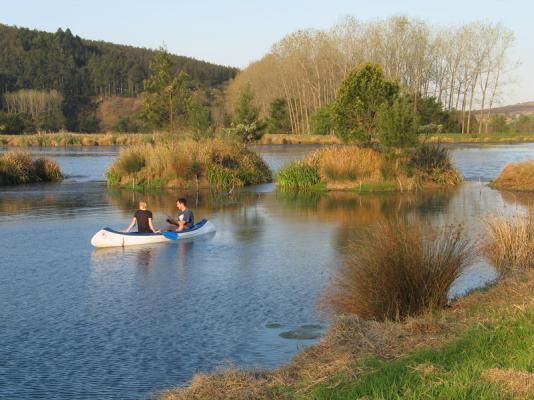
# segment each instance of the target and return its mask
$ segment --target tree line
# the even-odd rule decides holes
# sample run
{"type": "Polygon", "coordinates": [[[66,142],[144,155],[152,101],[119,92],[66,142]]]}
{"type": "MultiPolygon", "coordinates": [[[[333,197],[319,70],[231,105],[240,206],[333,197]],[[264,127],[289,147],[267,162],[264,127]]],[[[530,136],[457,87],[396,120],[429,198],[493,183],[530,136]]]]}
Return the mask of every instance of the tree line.
{"type": "MultiPolygon", "coordinates": [[[[150,75],[149,65],[156,52],[152,50],[103,42],[85,40],[75,35],[68,29],[51,33],[8,26],[0,24],[0,96],[23,90],[34,90],[50,93],[58,92],[62,97],[61,108],[64,119],[64,128],[74,131],[91,130],[95,128],[95,98],[114,96],[138,96],[144,89],[144,82],[150,75]]],[[[193,85],[206,89],[218,87],[236,75],[238,69],[214,64],[187,57],[169,55],[172,62],[172,72],[176,74],[183,70],[188,75],[193,85]]],[[[5,95],[1,108],[9,112],[5,95]]],[[[34,92],[30,97],[36,97],[34,92]]]]}
{"type": "Polygon", "coordinates": [[[508,52],[514,40],[513,32],[501,25],[487,22],[475,22],[460,26],[440,28],[416,19],[400,17],[364,22],[352,17],[347,17],[328,30],[307,29],[289,34],[274,45],[269,53],[237,75],[228,88],[227,103],[230,110],[244,85],[250,85],[255,95],[254,101],[267,119],[275,113],[286,115],[289,130],[294,133],[313,133],[318,124],[323,130],[332,128],[329,116],[341,83],[355,66],[368,62],[380,65],[387,79],[397,82],[410,97],[414,111],[425,109],[427,121],[429,113],[435,113],[425,125],[455,124],[454,129],[463,132],[482,132],[488,130],[491,113],[507,82],[506,74],[510,66],[508,52]]]}

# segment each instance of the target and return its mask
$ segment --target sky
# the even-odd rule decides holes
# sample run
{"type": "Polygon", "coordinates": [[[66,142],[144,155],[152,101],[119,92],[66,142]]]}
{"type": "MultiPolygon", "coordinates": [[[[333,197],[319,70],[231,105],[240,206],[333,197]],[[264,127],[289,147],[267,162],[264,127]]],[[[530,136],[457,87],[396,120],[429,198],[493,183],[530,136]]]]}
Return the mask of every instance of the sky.
{"type": "Polygon", "coordinates": [[[381,19],[396,15],[403,15],[420,18],[432,25],[441,26],[457,25],[478,20],[500,22],[514,31],[517,40],[510,54],[513,67],[510,76],[512,81],[507,94],[501,101],[505,104],[509,104],[534,100],[534,0],[462,0],[297,0],[198,0],[194,1],[168,0],[137,1],[131,0],[92,0],[88,1],[68,0],[0,0],[0,23],[54,32],[59,28],[70,28],[72,32],[84,38],[156,49],[164,43],[170,52],[216,63],[242,68],[266,54],[273,44],[287,34],[305,28],[327,29],[333,25],[343,16],[352,15],[362,20],[381,19]]]}

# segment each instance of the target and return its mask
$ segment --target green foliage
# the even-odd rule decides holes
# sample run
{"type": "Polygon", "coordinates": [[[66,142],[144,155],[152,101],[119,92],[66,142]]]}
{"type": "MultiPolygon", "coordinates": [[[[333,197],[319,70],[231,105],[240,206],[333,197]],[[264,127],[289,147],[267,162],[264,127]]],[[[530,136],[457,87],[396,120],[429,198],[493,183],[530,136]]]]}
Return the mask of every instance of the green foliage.
{"type": "Polygon", "coordinates": [[[338,136],[345,141],[357,141],[364,144],[369,144],[376,139],[377,130],[376,126],[378,111],[384,103],[391,105],[399,89],[397,83],[386,80],[380,65],[368,63],[357,67],[351,71],[338,90],[337,96],[333,106],[335,130],[338,136]]]}
{"type": "Polygon", "coordinates": [[[282,98],[275,98],[271,103],[269,109],[269,117],[267,123],[269,133],[287,133],[291,131],[291,127],[290,122],[287,101],[282,98]]]}
{"type": "Polygon", "coordinates": [[[461,176],[452,165],[450,157],[449,151],[438,143],[434,144],[423,143],[417,147],[411,155],[410,160],[410,166],[418,170],[422,174],[424,178],[429,179],[438,184],[455,185],[461,182],[462,178],[461,176]]]}
{"type": "Polygon", "coordinates": [[[318,169],[315,165],[300,161],[296,161],[289,164],[280,170],[277,175],[277,184],[283,189],[307,190],[317,188],[321,181],[319,176],[318,169]]]}
{"type": "Polygon", "coordinates": [[[138,132],[142,129],[141,128],[139,124],[134,118],[130,117],[119,117],[116,123],[112,126],[112,131],[117,132],[134,133],[138,132]]]}
{"type": "Polygon", "coordinates": [[[319,109],[312,115],[311,120],[311,128],[312,134],[321,135],[326,135],[330,134],[334,132],[334,114],[332,109],[332,105],[327,105],[319,109]]]}
{"type": "Polygon", "coordinates": [[[489,132],[500,133],[510,132],[510,127],[507,122],[506,117],[502,114],[496,114],[491,117],[489,125],[489,132]]]}
{"type": "Polygon", "coordinates": [[[79,121],[79,126],[78,130],[81,132],[86,133],[92,133],[99,132],[100,128],[99,123],[99,119],[93,114],[85,114],[80,116],[79,121]]]}
{"type": "Polygon", "coordinates": [[[213,137],[213,133],[211,130],[211,117],[209,108],[203,105],[197,95],[190,98],[190,99],[187,105],[187,122],[188,128],[192,131],[193,139],[195,140],[199,140],[213,137]]]}
{"type": "Polygon", "coordinates": [[[0,112],[0,133],[7,134],[17,134],[30,133],[35,132],[35,127],[29,115],[22,113],[8,113],[0,112]]]}
{"type": "Polygon", "coordinates": [[[161,48],[156,54],[150,65],[150,75],[144,82],[143,101],[144,99],[143,109],[140,116],[146,123],[150,127],[156,129],[167,129],[172,133],[177,125],[185,125],[187,113],[187,106],[191,96],[191,89],[188,74],[182,71],[178,75],[174,75],[171,57],[165,48],[161,48]]]}
{"type": "Polygon", "coordinates": [[[378,115],[377,126],[379,134],[379,139],[382,146],[389,147],[412,147],[418,143],[418,124],[417,117],[413,110],[413,106],[406,96],[398,96],[391,106],[386,103],[382,104],[378,115]]]}
{"type": "Polygon", "coordinates": [[[240,88],[234,109],[234,117],[228,132],[232,136],[236,138],[243,143],[248,143],[259,140],[262,137],[265,126],[264,122],[259,119],[260,108],[253,105],[254,95],[250,84],[246,84],[240,88]]]}

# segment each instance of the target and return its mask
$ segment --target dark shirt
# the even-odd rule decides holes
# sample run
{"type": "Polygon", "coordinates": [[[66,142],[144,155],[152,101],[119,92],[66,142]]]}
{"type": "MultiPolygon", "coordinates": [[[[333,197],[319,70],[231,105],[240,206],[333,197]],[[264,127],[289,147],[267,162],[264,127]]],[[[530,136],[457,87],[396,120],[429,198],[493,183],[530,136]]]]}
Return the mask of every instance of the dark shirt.
{"type": "Polygon", "coordinates": [[[193,225],[194,225],[194,216],[193,212],[189,209],[188,208],[183,211],[183,212],[179,214],[178,219],[178,221],[184,221],[188,224],[185,226],[189,227],[193,225]]]}
{"type": "Polygon", "coordinates": [[[149,225],[149,219],[153,218],[152,212],[147,210],[137,210],[134,215],[136,219],[138,231],[140,233],[148,233],[152,232],[149,225]]]}

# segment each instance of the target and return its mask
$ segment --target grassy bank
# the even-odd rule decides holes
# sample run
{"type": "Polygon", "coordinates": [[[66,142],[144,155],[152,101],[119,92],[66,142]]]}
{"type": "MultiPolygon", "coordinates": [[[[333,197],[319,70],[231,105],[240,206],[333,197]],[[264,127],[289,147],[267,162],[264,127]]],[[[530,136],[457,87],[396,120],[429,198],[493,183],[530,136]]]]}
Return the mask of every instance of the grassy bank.
{"type": "MultiPolygon", "coordinates": [[[[328,331],[319,343],[307,348],[288,365],[271,372],[227,370],[211,374],[197,374],[188,387],[171,390],[161,394],[162,399],[358,399],[446,399],[455,398],[472,399],[520,399],[533,398],[534,392],[532,362],[534,349],[531,345],[534,341],[534,271],[531,266],[523,266],[512,273],[502,274],[499,282],[484,290],[478,290],[443,307],[420,310],[415,315],[380,321],[349,314],[336,317],[328,331]]],[[[454,255],[464,254],[461,236],[447,235],[455,246],[443,245],[424,250],[436,255],[431,262],[436,266],[450,263],[454,255]]],[[[377,257],[373,251],[367,253],[376,260],[382,257],[398,258],[400,247],[386,239],[383,254],[377,257]]],[[[414,281],[399,271],[394,285],[407,291],[412,290],[405,283],[414,281]]],[[[423,239],[411,237],[405,247],[410,250],[417,243],[439,243],[426,234],[423,239]]],[[[406,250],[401,260],[413,259],[419,253],[406,250]]],[[[363,252],[370,240],[363,238],[359,250],[363,252]]],[[[503,247],[498,251],[511,252],[510,248],[503,247]]],[[[497,233],[496,239],[501,240],[501,233],[497,233]]]]}
{"type": "Polygon", "coordinates": [[[53,160],[45,158],[40,158],[33,160],[30,154],[19,152],[8,152],[0,155],[0,185],[12,185],[41,182],[49,182],[62,180],[63,176],[57,163],[53,160]]]}
{"type": "Polygon", "coordinates": [[[429,144],[425,144],[412,151],[402,151],[398,150],[386,153],[371,149],[352,146],[322,148],[308,155],[304,160],[291,163],[279,171],[277,178],[277,185],[284,190],[349,190],[361,192],[366,191],[409,191],[424,188],[433,188],[453,186],[461,182],[461,177],[452,165],[447,150],[440,146],[429,144]]]}
{"type": "Polygon", "coordinates": [[[525,162],[511,163],[507,164],[503,170],[499,174],[495,180],[490,183],[491,187],[498,189],[517,191],[534,191],[534,161],[523,161],[525,162]]]}
{"type": "Polygon", "coordinates": [[[420,140],[430,142],[451,143],[513,143],[534,142],[534,133],[501,132],[502,133],[485,133],[481,134],[475,133],[470,134],[452,133],[447,133],[424,135],[420,135],[420,140]]]}
{"type": "Polygon", "coordinates": [[[179,142],[173,141],[163,143],[138,145],[126,148],[121,151],[119,156],[107,171],[108,185],[113,186],[131,188],[170,188],[199,189],[206,188],[220,190],[227,190],[238,187],[269,182],[272,178],[270,170],[263,160],[255,153],[243,145],[235,143],[216,140],[202,142],[184,141],[179,142]]]}
{"type": "Polygon", "coordinates": [[[104,133],[86,134],[62,132],[60,133],[47,133],[27,135],[0,135],[0,145],[4,146],[23,147],[40,147],[73,146],[101,146],[124,145],[131,145],[147,143],[152,143],[156,140],[154,134],[128,134],[104,133]]]}

